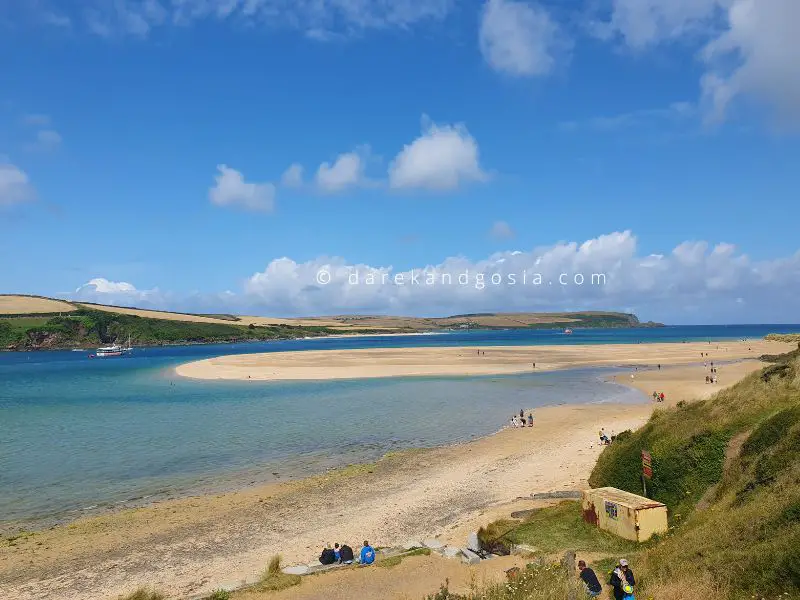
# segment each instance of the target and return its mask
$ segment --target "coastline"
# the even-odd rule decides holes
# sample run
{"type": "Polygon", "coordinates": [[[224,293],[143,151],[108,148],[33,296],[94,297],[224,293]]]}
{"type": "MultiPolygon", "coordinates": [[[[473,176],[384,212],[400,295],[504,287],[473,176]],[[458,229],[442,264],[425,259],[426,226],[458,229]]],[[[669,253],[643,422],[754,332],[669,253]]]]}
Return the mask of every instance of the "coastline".
{"type": "Polygon", "coordinates": [[[754,340],[748,341],[624,344],[589,344],[510,346],[486,346],[484,350],[474,346],[389,348],[347,350],[314,350],[228,355],[185,363],[174,369],[178,376],[201,380],[280,381],[355,379],[388,377],[463,376],[497,375],[558,370],[581,367],[612,367],[637,369],[655,365],[692,364],[703,361],[702,354],[708,354],[708,361],[726,361],[756,358],[763,354],[786,352],[792,348],[792,344],[776,341],[754,340]]]}
{"type": "MultiPolygon", "coordinates": [[[[582,488],[601,450],[596,441],[598,427],[617,432],[642,426],[656,405],[649,402],[638,404],[592,404],[553,406],[535,409],[536,427],[505,431],[460,444],[388,455],[372,465],[354,465],[309,478],[278,484],[266,484],[231,492],[171,500],[94,517],[20,538],[12,545],[0,546],[0,584],[20,600],[47,599],[80,600],[111,596],[147,583],[173,594],[188,595],[213,589],[223,583],[253,581],[271,554],[281,551],[288,563],[311,560],[325,542],[370,539],[380,546],[433,537],[462,542],[468,532],[515,506],[530,507],[532,500],[523,500],[533,492],[582,488]]],[[[696,395],[698,389],[709,394],[726,386],[704,386],[693,365],[638,372],[633,386],[647,394],[654,385],[666,392],[667,406],[696,395]]],[[[730,385],[762,364],[749,359],[720,367],[722,382],[730,385]]],[[[627,385],[627,372],[613,378],[627,385]]]]}

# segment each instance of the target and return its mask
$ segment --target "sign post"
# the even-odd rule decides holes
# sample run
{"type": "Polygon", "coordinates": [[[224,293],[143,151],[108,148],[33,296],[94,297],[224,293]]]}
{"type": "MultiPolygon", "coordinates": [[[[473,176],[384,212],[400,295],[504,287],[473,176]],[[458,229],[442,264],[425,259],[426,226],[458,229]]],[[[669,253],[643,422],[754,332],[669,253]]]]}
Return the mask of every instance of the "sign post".
{"type": "Polygon", "coordinates": [[[645,450],[641,450],[642,468],[642,475],[643,495],[647,498],[647,493],[646,482],[648,479],[652,479],[653,474],[652,467],[652,457],[650,453],[645,450]]]}

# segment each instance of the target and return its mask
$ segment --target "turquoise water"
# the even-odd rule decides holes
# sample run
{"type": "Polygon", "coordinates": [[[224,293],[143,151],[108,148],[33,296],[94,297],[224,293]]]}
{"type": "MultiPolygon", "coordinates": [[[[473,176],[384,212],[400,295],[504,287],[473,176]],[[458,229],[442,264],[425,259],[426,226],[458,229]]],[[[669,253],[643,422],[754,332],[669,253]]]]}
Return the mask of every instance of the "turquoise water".
{"type": "Polygon", "coordinates": [[[551,404],[642,400],[640,393],[602,381],[608,371],[592,369],[511,376],[466,378],[400,378],[322,382],[202,382],[175,378],[172,367],[185,361],[227,353],[307,349],[423,345],[477,345],[640,341],[657,334],[660,340],[755,337],[753,330],[725,329],[726,336],[685,328],[663,328],[667,330],[622,330],[579,332],[567,337],[557,332],[480,332],[402,337],[308,340],[272,343],[137,349],[129,358],[88,361],[84,352],[0,353],[0,522],[30,520],[42,522],[72,518],[88,512],[161,498],[240,487],[254,483],[310,475],[334,466],[374,460],[388,451],[453,443],[492,433],[504,425],[513,411],[551,404]]]}

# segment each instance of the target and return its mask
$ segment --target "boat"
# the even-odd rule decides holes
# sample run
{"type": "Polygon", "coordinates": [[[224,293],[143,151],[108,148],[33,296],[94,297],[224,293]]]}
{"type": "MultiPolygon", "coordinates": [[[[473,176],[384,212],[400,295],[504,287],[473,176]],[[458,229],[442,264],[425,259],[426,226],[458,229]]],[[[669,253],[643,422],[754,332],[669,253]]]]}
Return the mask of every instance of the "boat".
{"type": "Polygon", "coordinates": [[[90,358],[106,358],[123,356],[123,355],[132,351],[131,341],[129,335],[127,348],[115,343],[110,346],[102,347],[98,348],[94,354],[89,355],[90,358]]]}
{"type": "Polygon", "coordinates": [[[573,333],[573,330],[569,328],[566,328],[563,333],[567,335],[569,335],[573,333]]]}

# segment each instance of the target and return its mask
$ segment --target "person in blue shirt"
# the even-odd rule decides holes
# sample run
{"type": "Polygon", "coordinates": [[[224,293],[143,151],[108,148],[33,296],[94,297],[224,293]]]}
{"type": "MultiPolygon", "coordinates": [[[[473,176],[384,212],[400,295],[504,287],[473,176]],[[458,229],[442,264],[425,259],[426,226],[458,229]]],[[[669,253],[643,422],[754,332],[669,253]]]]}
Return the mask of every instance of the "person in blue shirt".
{"type": "Polygon", "coordinates": [[[374,549],[370,546],[367,540],[365,540],[362,548],[360,554],[360,560],[361,564],[368,565],[372,564],[375,559],[375,553],[374,549]]]}

